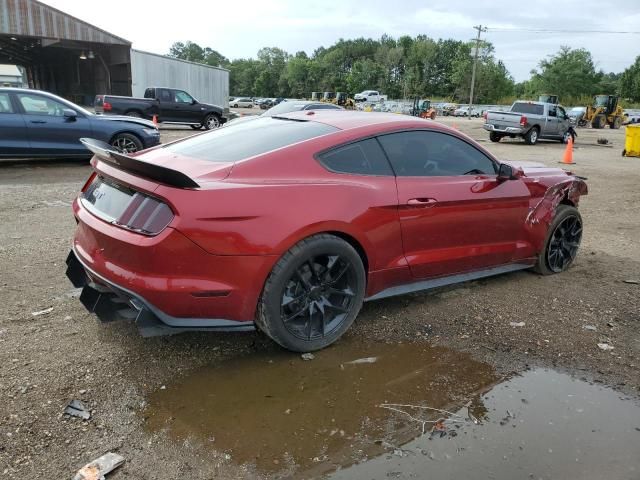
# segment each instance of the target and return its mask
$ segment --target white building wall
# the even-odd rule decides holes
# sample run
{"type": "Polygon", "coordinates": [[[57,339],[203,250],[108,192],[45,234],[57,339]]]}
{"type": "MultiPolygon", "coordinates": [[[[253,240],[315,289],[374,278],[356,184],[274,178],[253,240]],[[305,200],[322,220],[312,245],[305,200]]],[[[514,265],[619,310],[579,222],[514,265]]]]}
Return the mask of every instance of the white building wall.
{"type": "Polygon", "coordinates": [[[183,89],[195,97],[198,101],[228,108],[229,88],[229,71],[222,68],[208,66],[169,57],[132,49],[131,54],[131,64],[132,96],[137,97],[143,97],[146,87],[162,87],[183,89]]]}

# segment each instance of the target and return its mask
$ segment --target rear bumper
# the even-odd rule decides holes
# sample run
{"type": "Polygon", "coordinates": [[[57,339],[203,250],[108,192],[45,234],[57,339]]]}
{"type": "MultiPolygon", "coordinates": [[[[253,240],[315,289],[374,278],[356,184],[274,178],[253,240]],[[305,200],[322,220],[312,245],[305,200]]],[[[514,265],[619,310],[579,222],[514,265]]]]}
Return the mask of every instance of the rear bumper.
{"type": "Polygon", "coordinates": [[[500,133],[516,135],[524,134],[524,129],[520,127],[511,127],[499,128],[492,124],[485,123],[483,126],[484,130],[500,133]]]}
{"type": "Polygon", "coordinates": [[[175,334],[190,331],[249,331],[254,330],[254,324],[250,322],[241,322],[233,320],[217,318],[178,318],[165,313],[141,296],[128,289],[113,283],[89,268],[81,262],[75,252],[71,250],[66,260],[67,268],[66,274],[68,278],[76,288],[83,288],[80,297],[81,302],[89,312],[95,313],[102,322],[110,322],[116,320],[134,320],[142,336],[146,337],[175,334]]]}

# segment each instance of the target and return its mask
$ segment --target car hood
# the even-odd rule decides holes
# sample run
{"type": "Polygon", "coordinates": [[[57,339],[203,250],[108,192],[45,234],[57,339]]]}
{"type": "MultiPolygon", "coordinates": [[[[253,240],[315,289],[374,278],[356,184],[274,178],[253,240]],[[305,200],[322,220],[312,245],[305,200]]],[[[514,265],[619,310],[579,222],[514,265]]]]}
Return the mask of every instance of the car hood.
{"type": "Polygon", "coordinates": [[[131,117],[127,116],[109,115],[95,115],[93,118],[99,121],[111,121],[132,123],[140,125],[146,128],[156,128],[155,124],[151,121],[140,118],[131,117]]]}
{"type": "Polygon", "coordinates": [[[505,163],[522,170],[526,177],[537,177],[544,176],[563,175],[567,175],[567,172],[561,168],[557,167],[550,167],[539,162],[523,161],[506,161],[505,163]]]}

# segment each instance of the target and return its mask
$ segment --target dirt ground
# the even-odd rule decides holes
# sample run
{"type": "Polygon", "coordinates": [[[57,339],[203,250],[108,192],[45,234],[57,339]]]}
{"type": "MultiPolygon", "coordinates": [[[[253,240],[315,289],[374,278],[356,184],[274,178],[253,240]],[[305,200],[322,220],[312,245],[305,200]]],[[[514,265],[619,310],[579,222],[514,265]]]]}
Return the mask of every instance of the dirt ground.
{"type": "MultiPolygon", "coordinates": [[[[65,275],[65,261],[75,224],[69,205],[91,170],[86,163],[0,163],[0,417],[0,478],[70,478],[86,463],[111,450],[124,456],[127,462],[107,478],[170,479],[254,478],[263,475],[222,450],[204,449],[197,442],[177,441],[146,427],[145,408],[154,392],[202,367],[251,362],[251,356],[282,353],[259,334],[190,334],[150,339],[140,338],[133,326],[120,322],[102,325],[85,312],[65,275]],[[81,399],[93,412],[89,422],[62,416],[70,399],[81,399]],[[51,308],[50,313],[33,314],[51,308]]],[[[344,342],[365,339],[372,344],[415,342],[449,348],[492,367],[498,377],[533,367],[549,367],[611,387],[635,399],[640,398],[640,220],[640,158],[621,158],[625,131],[579,129],[571,171],[588,178],[589,192],[580,205],[585,227],[582,246],[574,266],[564,274],[544,278],[524,271],[432,292],[415,294],[367,303],[344,342]],[[608,138],[614,146],[597,146],[597,137],[608,138]],[[609,352],[598,348],[598,342],[614,346],[609,352]]],[[[550,141],[529,147],[517,139],[490,144],[479,120],[441,119],[479,140],[500,159],[533,160],[556,166],[565,146],[550,141]]],[[[190,129],[162,129],[163,142],[193,133],[190,129]]],[[[291,355],[301,370],[311,364],[291,355]]],[[[246,431],[246,442],[251,442],[252,431],[246,431]]]]}

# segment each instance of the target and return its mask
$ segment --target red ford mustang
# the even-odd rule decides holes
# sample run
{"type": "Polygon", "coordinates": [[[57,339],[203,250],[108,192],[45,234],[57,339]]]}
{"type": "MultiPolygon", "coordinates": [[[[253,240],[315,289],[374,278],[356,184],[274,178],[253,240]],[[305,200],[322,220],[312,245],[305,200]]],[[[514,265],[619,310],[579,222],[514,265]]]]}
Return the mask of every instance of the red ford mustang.
{"type": "Polygon", "coordinates": [[[134,319],[144,336],[195,330],[245,330],[257,327],[282,346],[295,351],[311,351],[325,347],[340,337],[355,319],[363,302],[531,267],[544,275],[566,270],[576,256],[582,234],[582,219],[576,208],[580,197],[588,192],[584,180],[562,170],[533,163],[503,163],[465,135],[433,122],[399,115],[337,111],[310,111],[258,119],[225,127],[129,156],[109,151],[109,146],[93,140],[83,140],[94,153],[93,173],[72,206],[78,223],[66,274],[82,291],[81,302],[104,321],[122,317],[134,319]]]}

